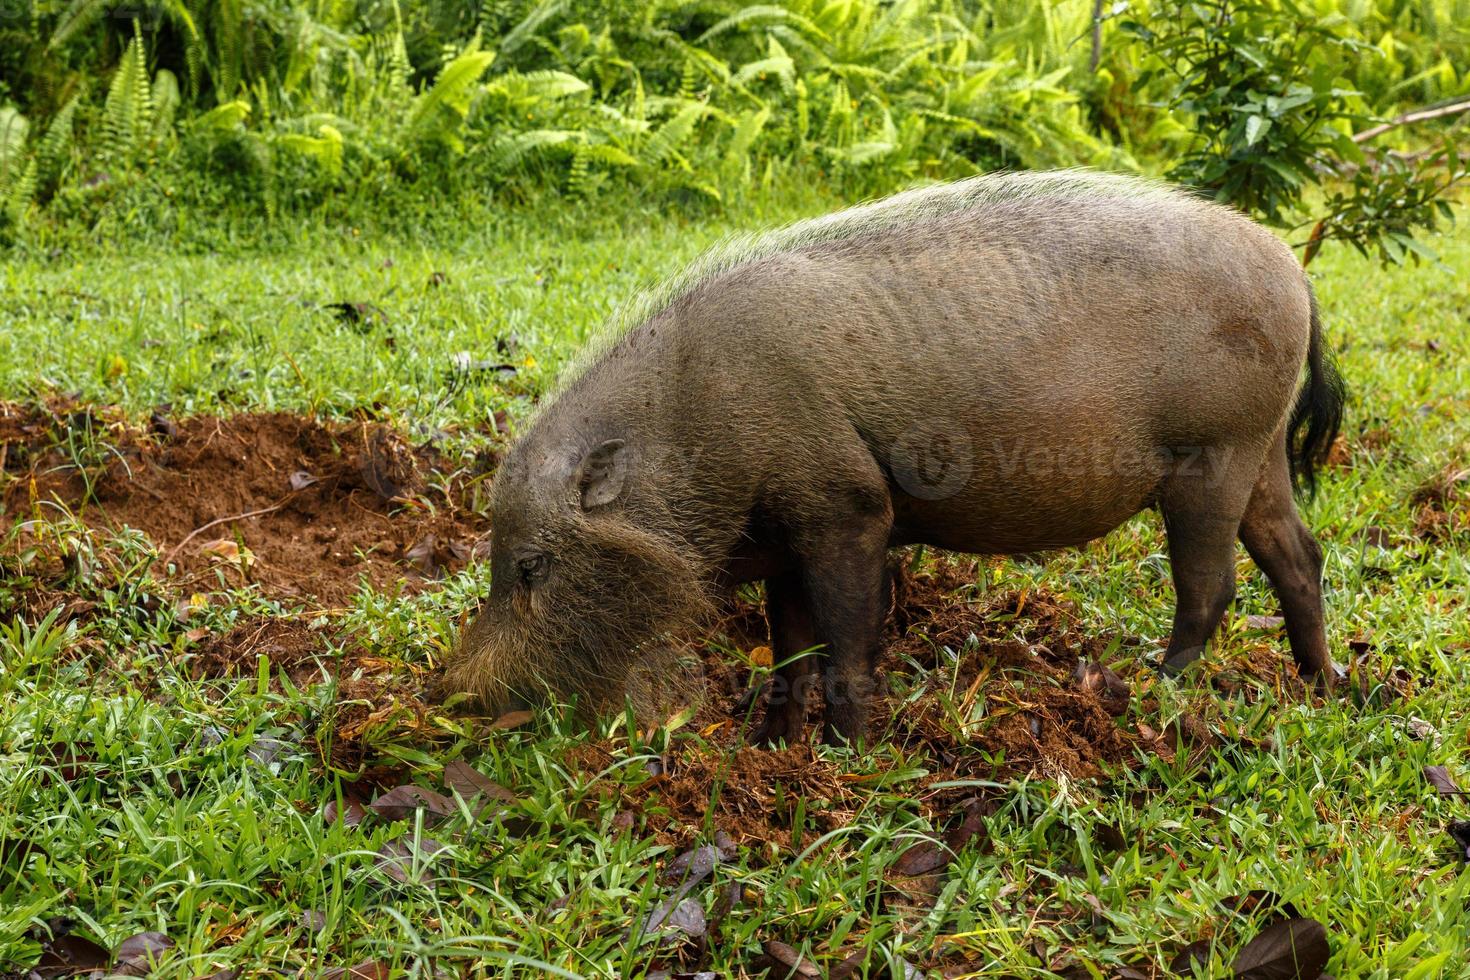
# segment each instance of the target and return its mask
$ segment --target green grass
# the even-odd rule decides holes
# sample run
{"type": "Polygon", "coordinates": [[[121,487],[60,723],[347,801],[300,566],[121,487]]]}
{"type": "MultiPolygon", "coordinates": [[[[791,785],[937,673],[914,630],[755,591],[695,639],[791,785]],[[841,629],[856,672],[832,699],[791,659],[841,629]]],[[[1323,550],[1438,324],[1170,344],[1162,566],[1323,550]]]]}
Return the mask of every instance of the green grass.
{"type": "MultiPolygon", "coordinates": [[[[933,829],[921,802],[934,761],[891,748],[829,757],[854,775],[841,800],[784,800],[809,820],[790,846],[744,848],[689,894],[708,909],[730,881],[744,891],[712,947],[707,969],[741,976],[771,939],[824,956],[864,948],[916,962],[969,962],[979,976],[1042,976],[1068,962],[1090,964],[1098,977],[1127,962],[1167,963],[1178,946],[1226,926],[1220,900],[1256,888],[1271,889],[1329,927],[1336,977],[1469,977],[1470,889],[1443,830],[1470,802],[1434,795],[1420,767],[1440,763],[1470,786],[1469,540],[1464,529],[1434,541],[1416,536],[1415,490],[1448,468],[1470,467],[1470,227],[1435,242],[1446,265],[1384,271],[1338,249],[1313,265],[1331,338],[1355,395],[1348,428],[1353,467],[1331,470],[1307,517],[1326,547],[1329,620],[1335,656],[1378,678],[1399,667],[1414,679],[1409,698],[1348,698],[1316,708],[1297,701],[1213,699],[1219,722],[1269,745],[1215,749],[1196,766],[1151,756],[1135,770],[1088,782],[1039,775],[1010,783],[984,837],[951,865],[934,909],[906,914],[880,886],[907,845],[933,829]],[[1095,843],[1100,823],[1121,826],[1129,844],[1113,853],[1095,843]],[[1368,543],[1367,527],[1384,528],[1392,549],[1368,543]],[[1433,726],[1430,738],[1411,737],[1411,717],[1433,726]]],[[[656,942],[624,935],[673,890],[656,873],[674,853],[647,830],[661,804],[644,763],[667,750],[698,752],[698,731],[613,732],[611,761],[590,771],[578,762],[590,736],[547,717],[514,732],[435,715],[421,737],[386,722],[362,739],[370,761],[403,766],[436,787],[442,764],[462,757],[521,798],[508,812],[478,820],[464,807],[428,833],[448,846],[428,859],[424,884],[394,884],[373,870],[375,849],[414,825],[326,826],[317,812],[352,783],[310,749],[341,711],[336,683],[282,688],[268,673],[235,682],[191,680],[177,626],[159,626],[142,599],[159,592],[146,542],[127,537],[94,545],[117,570],[87,628],[16,622],[0,629],[0,971],[23,970],[38,956],[37,925],[60,915],[107,948],[142,930],[165,931],[177,944],[155,976],[190,977],[230,966],[310,974],[371,958],[420,975],[471,967],[487,975],[640,976],[659,955],[656,942]],[[261,738],[285,747],[263,761],[261,738]]],[[[66,392],[142,415],[161,402],[182,413],[274,408],[342,415],[369,407],[408,426],[477,421],[500,407],[520,415],[589,331],[646,279],[668,272],[725,232],[822,210],[834,203],[796,190],[730,218],[624,210],[587,216],[568,206],[468,223],[462,235],[390,240],[319,228],[267,247],[178,255],[163,245],[17,256],[0,281],[8,355],[0,366],[0,398],[66,392]],[[458,353],[522,367],[515,380],[454,376],[458,353]],[[371,302],[385,322],[343,324],[323,303],[371,302]]],[[[1015,560],[985,565],[986,588],[1043,588],[1078,605],[1084,633],[1166,634],[1172,600],[1158,519],[1145,515],[1093,546],[1039,563],[1015,560]]],[[[433,655],[483,574],[472,571],[417,599],[361,594],[345,621],[405,675],[433,655]]],[[[1238,611],[1210,656],[1224,661],[1283,639],[1248,628],[1243,615],[1275,612],[1270,594],[1242,554],[1238,611]]],[[[1123,723],[1164,729],[1202,704],[1199,690],[1159,682],[1123,723]]],[[[285,612],[258,597],[234,592],[210,610],[214,626],[247,612],[285,612]]],[[[991,779],[991,766],[975,758],[975,780],[991,779]]]]}

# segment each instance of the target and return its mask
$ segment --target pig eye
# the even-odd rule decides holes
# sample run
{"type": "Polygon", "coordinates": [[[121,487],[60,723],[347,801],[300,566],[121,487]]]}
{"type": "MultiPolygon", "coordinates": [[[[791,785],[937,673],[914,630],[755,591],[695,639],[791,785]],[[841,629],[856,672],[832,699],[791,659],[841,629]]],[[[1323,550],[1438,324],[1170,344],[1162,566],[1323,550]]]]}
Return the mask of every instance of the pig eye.
{"type": "Polygon", "coordinates": [[[517,562],[522,582],[528,585],[535,585],[545,580],[549,574],[550,560],[549,556],[543,553],[521,557],[517,562]]]}

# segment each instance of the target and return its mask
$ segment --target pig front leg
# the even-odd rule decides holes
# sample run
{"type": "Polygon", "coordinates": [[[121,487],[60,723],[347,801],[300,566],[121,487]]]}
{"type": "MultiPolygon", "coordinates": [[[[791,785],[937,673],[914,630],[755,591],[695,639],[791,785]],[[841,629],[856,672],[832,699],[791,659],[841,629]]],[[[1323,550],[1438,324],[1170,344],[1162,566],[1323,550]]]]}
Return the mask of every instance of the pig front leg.
{"type": "Polygon", "coordinates": [[[886,610],[886,552],[892,529],[892,509],[886,485],[879,480],[828,495],[829,508],[817,521],[806,524],[792,542],[800,564],[816,639],[825,645],[823,667],[825,714],[824,738],[831,743],[842,739],[857,744],[867,737],[871,698],[875,692],[875,670],[880,651],[882,625],[886,610]]]}
{"type": "Polygon", "coordinates": [[[767,616],[770,628],[773,659],[777,667],[762,723],[752,734],[752,740],[759,744],[773,745],[781,741],[791,744],[799,740],[804,730],[809,698],[816,685],[818,674],[818,654],[811,652],[819,645],[804,584],[799,574],[785,574],[766,580],[767,616]]]}

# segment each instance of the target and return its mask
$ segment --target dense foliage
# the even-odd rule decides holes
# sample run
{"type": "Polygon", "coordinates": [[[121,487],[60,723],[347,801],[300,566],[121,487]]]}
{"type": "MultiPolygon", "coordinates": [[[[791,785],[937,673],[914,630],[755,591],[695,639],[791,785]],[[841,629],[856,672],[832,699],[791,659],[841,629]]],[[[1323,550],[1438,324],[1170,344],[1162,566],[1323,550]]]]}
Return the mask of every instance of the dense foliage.
{"type": "Polygon", "coordinates": [[[1101,166],[1171,172],[1282,225],[1302,221],[1301,196],[1310,184],[1363,171],[1361,181],[1337,197],[1317,235],[1382,245],[1381,224],[1403,239],[1438,214],[1434,199],[1460,166],[1442,155],[1405,162],[1391,153],[1408,134],[1392,130],[1367,157],[1351,136],[1404,107],[1455,99],[1470,90],[1470,0],[1236,0],[1095,4],[1080,0],[789,0],[748,6],[724,0],[497,0],[401,4],[393,0],[6,0],[0,17],[0,226],[73,219],[89,224],[110,211],[242,204],[270,216],[415,188],[517,197],[551,188],[578,197],[619,183],[691,200],[725,201],[740,188],[803,174],[861,193],[1000,167],[1101,166]],[[1400,181],[1382,193],[1376,174],[1385,167],[1400,181]]]}

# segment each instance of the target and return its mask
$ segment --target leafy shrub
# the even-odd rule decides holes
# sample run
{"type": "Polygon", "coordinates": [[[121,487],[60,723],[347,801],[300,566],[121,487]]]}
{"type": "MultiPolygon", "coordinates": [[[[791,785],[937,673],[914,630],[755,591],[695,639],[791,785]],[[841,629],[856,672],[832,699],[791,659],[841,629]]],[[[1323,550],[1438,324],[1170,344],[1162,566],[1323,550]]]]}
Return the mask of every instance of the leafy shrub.
{"type": "Polygon", "coordinates": [[[396,0],[72,0],[65,4],[12,0],[22,15],[0,24],[0,99],[8,89],[19,120],[0,164],[5,222],[44,213],[100,218],[123,187],[174,187],[193,199],[245,204],[271,217],[394,188],[424,187],[424,192],[596,195],[615,184],[716,203],[745,186],[800,174],[835,183],[851,194],[877,194],[920,178],[951,178],[982,170],[1078,165],[1147,170],[1151,161],[1181,159],[1173,174],[1283,224],[1299,220],[1300,195],[1323,180],[1345,176],[1357,191],[1317,229],[1317,239],[1382,245],[1375,223],[1407,236],[1441,209],[1418,194],[1444,157],[1405,167],[1379,152],[1356,159],[1349,138],[1368,118],[1405,98],[1463,92],[1470,39],[1457,16],[1470,0],[1317,0],[1310,15],[1286,0],[1107,5],[1093,52],[1094,4],[1083,0],[784,0],[751,5],[725,0],[495,0],[401,4],[396,0]],[[1367,196],[1380,165],[1403,194],[1367,196]],[[1377,218],[1384,203],[1410,200],[1387,225],[1377,218]]]}
{"type": "Polygon", "coordinates": [[[1305,258],[1309,261],[1322,241],[1332,237],[1347,240],[1366,253],[1373,246],[1389,261],[1424,253],[1411,236],[1450,212],[1442,195],[1466,175],[1449,140],[1415,168],[1383,153],[1370,160],[1353,135],[1373,121],[1372,108],[1349,78],[1356,66],[1371,60],[1375,49],[1354,34],[1343,16],[1321,18],[1288,0],[1160,0],[1148,21],[1128,21],[1123,30],[1149,46],[1154,64],[1139,80],[1145,84],[1155,75],[1168,77],[1167,104],[1192,120],[1193,139],[1168,176],[1253,212],[1274,225],[1291,225],[1301,219],[1301,204],[1307,190],[1351,174],[1348,192],[1336,188],[1327,197],[1327,215],[1317,219],[1305,258]]]}

